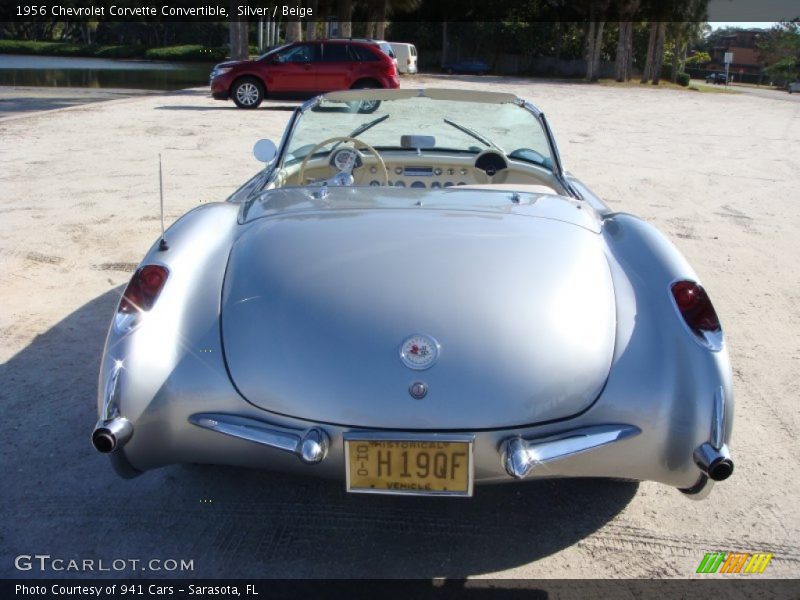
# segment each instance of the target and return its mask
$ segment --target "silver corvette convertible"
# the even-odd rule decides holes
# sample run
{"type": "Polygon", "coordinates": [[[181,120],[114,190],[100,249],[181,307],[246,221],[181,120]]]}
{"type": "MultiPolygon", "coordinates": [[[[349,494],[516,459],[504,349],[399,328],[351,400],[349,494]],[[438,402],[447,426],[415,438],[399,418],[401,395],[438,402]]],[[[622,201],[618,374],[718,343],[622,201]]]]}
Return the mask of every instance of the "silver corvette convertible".
{"type": "Polygon", "coordinates": [[[124,291],[112,321],[102,361],[93,445],[126,477],[172,463],[210,463],[283,470],[340,480],[349,492],[470,497],[478,485],[557,477],[600,477],[659,481],[698,499],[734,471],[728,447],[733,417],[732,377],[724,336],[709,297],[686,260],[656,228],[629,214],[613,212],[564,167],[544,113],[512,94],[439,89],[337,91],[308,101],[293,113],[280,144],[258,141],[254,153],[266,166],[224,202],[201,205],[179,219],[147,254],[124,291]]]}

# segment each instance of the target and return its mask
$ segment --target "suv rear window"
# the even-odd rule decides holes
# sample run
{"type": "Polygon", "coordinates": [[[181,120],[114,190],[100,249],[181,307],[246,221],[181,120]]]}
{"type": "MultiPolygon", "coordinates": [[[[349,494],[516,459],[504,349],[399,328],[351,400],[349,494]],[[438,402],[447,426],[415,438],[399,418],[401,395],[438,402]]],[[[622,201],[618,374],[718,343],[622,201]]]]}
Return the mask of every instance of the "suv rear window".
{"type": "Polygon", "coordinates": [[[376,61],[380,60],[378,56],[373,52],[369,49],[361,45],[351,44],[349,47],[350,52],[355,60],[366,62],[376,61]]]}

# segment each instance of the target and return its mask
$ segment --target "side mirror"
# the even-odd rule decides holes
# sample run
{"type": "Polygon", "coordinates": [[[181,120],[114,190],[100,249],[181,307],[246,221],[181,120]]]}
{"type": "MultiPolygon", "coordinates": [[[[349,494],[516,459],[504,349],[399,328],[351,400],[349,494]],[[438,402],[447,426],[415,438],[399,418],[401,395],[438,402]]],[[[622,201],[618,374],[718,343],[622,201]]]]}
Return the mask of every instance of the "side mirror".
{"type": "Polygon", "coordinates": [[[267,166],[272,163],[277,155],[277,148],[271,140],[267,139],[261,139],[253,146],[253,154],[257,160],[266,164],[267,166]]]}

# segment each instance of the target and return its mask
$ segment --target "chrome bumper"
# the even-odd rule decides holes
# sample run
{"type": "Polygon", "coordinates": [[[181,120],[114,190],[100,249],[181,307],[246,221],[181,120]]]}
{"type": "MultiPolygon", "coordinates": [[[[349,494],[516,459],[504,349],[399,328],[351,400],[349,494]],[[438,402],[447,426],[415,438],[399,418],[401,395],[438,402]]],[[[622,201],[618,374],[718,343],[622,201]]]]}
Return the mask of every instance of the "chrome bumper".
{"type": "Polygon", "coordinates": [[[500,450],[506,473],[517,479],[522,479],[531,473],[538,465],[590,450],[637,435],[642,432],[636,427],[629,425],[599,425],[565,432],[557,435],[544,438],[526,439],[516,437],[505,440],[501,445],[500,450]]]}
{"type": "Polygon", "coordinates": [[[317,464],[326,458],[330,442],[329,436],[322,429],[315,427],[303,431],[287,429],[249,418],[231,415],[208,413],[190,415],[189,421],[196,426],[294,454],[303,462],[307,464],[317,464]]]}
{"type": "MultiPolygon", "coordinates": [[[[537,465],[570,456],[622,440],[640,434],[640,429],[629,425],[601,425],[568,431],[557,435],[527,440],[520,437],[509,438],[500,444],[499,453],[508,474],[517,479],[525,478],[537,465]]],[[[317,464],[327,457],[331,437],[321,427],[314,427],[304,431],[285,428],[247,417],[212,413],[201,413],[189,416],[189,422],[199,427],[296,455],[306,464],[317,464]]]]}

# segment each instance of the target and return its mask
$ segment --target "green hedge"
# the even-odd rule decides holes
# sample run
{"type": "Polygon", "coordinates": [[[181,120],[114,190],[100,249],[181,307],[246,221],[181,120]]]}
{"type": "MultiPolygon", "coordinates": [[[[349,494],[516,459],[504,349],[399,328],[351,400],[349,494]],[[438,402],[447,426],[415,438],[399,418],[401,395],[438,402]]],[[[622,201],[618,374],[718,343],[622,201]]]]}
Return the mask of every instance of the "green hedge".
{"type": "Polygon", "coordinates": [[[226,57],[226,52],[224,49],[207,47],[199,45],[181,45],[150,49],[145,52],[145,58],[155,60],[186,61],[212,61],[221,60],[226,57]]]}
{"type": "Polygon", "coordinates": [[[132,45],[116,45],[114,46],[103,46],[98,48],[94,55],[94,56],[102,58],[115,58],[120,59],[139,58],[143,57],[146,51],[144,47],[132,45]]]}
{"type": "Polygon", "coordinates": [[[682,72],[677,74],[677,83],[680,85],[685,87],[689,86],[690,81],[690,77],[688,73],[682,72]]]}
{"type": "Polygon", "coordinates": [[[152,60],[185,61],[216,61],[223,60],[227,55],[227,49],[218,47],[209,47],[198,45],[184,45],[147,49],[141,46],[119,45],[104,46],[75,44],[60,42],[52,42],[9,40],[0,40],[0,54],[18,54],[52,56],[70,56],[116,58],[144,58],[152,60]]]}
{"type": "Polygon", "coordinates": [[[91,54],[93,47],[89,46],[57,42],[25,41],[13,40],[0,40],[0,53],[15,54],[47,55],[64,56],[89,55],[91,54]],[[81,54],[84,52],[88,54],[81,54]]]}

